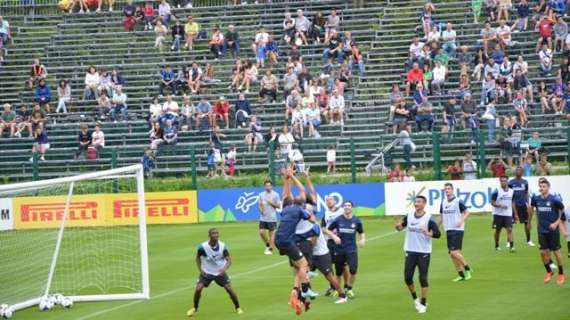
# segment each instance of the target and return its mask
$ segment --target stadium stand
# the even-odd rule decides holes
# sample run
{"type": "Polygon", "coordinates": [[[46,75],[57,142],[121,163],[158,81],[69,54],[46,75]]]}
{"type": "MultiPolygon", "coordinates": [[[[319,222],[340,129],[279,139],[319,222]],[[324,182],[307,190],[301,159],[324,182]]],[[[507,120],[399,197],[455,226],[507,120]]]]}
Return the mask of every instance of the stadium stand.
{"type": "MultiPolygon", "coordinates": [[[[213,29],[218,25],[224,32],[231,23],[240,32],[242,59],[256,60],[250,46],[260,26],[264,26],[271,35],[280,40],[279,51],[283,54],[290,49],[281,39],[284,13],[303,9],[310,19],[320,10],[327,16],[331,9],[337,8],[341,19],[340,32],[351,32],[364,56],[365,73],[362,77],[353,69],[354,75],[345,91],[346,117],[343,126],[325,123],[319,128],[320,138],[305,138],[298,142],[306,163],[312,167],[326,167],[326,151],[331,144],[336,146],[338,167],[347,166],[350,162],[351,140],[356,146],[356,164],[363,169],[375,151],[397,138],[392,129],[390,88],[396,82],[404,93],[405,65],[411,40],[418,31],[422,37],[420,15],[425,1],[386,0],[366,1],[364,8],[356,8],[348,1],[326,0],[317,1],[273,2],[269,4],[250,4],[246,6],[221,5],[214,7],[172,8],[173,14],[184,21],[189,14],[208,32],[207,40],[199,40],[191,51],[170,51],[170,32],[166,37],[165,48],[161,51],[153,48],[155,36],[153,31],[143,31],[140,25],[135,32],[125,32],[122,21],[123,1],[117,1],[114,12],[83,14],[58,14],[54,6],[41,15],[21,15],[5,16],[12,26],[13,42],[8,45],[4,64],[0,68],[0,103],[10,103],[17,110],[22,105],[32,106],[34,91],[25,88],[33,58],[40,58],[48,71],[47,80],[52,92],[51,111],[47,127],[51,148],[40,166],[40,176],[44,178],[109,168],[115,155],[119,165],[139,162],[149,141],[147,116],[153,96],[158,94],[161,66],[169,65],[178,70],[195,62],[205,71],[208,62],[214,67],[214,78],[221,81],[209,83],[199,94],[191,94],[194,105],[204,96],[212,104],[223,95],[233,106],[238,96],[229,89],[234,61],[229,54],[219,60],[213,61],[208,42],[213,29]],[[100,119],[95,118],[96,101],[83,99],[85,73],[90,65],[109,71],[116,67],[125,79],[124,90],[128,97],[128,121],[115,123],[106,119],[100,123],[105,134],[105,146],[97,159],[74,159],[80,124],[88,124],[91,130],[100,119]],[[66,114],[53,113],[57,104],[56,86],[61,79],[69,80],[71,87],[71,100],[66,114]]],[[[191,149],[195,149],[199,173],[207,172],[210,131],[179,132],[177,147],[162,146],[155,162],[154,175],[172,175],[190,172],[191,149]]],[[[529,124],[522,130],[525,141],[534,130],[540,132],[544,146],[551,156],[567,160],[566,121],[562,115],[541,113],[541,104],[536,97],[529,105],[529,124]]],[[[438,24],[453,23],[459,45],[467,46],[472,57],[483,23],[474,24],[471,12],[465,10],[465,1],[437,1],[432,20],[438,24]]],[[[32,140],[27,138],[9,138],[5,136],[0,139],[0,174],[11,179],[29,179],[32,168],[30,161],[32,140]]],[[[529,63],[529,79],[534,85],[535,97],[538,84],[542,79],[549,85],[555,81],[560,54],[556,54],[553,75],[544,77],[539,76],[539,59],[535,51],[537,36],[535,30],[512,33],[516,44],[507,50],[512,60],[519,54],[529,63]]],[[[266,146],[260,146],[256,152],[248,152],[244,139],[248,129],[237,128],[233,121],[229,129],[224,129],[224,146],[237,145],[237,171],[259,171],[267,169],[268,151],[266,146]]],[[[265,135],[271,126],[279,131],[283,124],[284,109],[281,86],[275,103],[258,103],[259,84],[255,83],[247,96],[252,104],[253,113],[260,119],[265,135]]],[[[435,131],[441,130],[443,105],[458,86],[460,69],[456,60],[451,59],[444,94],[428,97],[434,109],[435,131]]],[[[472,146],[469,130],[461,130],[459,124],[455,140],[441,145],[441,161],[449,161],[462,156],[468,149],[475,153],[479,140],[472,146]]],[[[411,136],[416,146],[411,160],[418,166],[429,165],[433,160],[431,135],[413,130],[411,136]]],[[[312,76],[317,78],[323,67],[322,53],[326,45],[310,43],[301,47],[301,54],[312,76]]],[[[496,141],[485,144],[486,158],[490,159],[501,152],[502,145],[496,141]]],[[[471,92],[476,105],[480,101],[481,83],[471,78],[471,92]]],[[[499,103],[496,107],[499,116],[512,115],[512,105],[499,103]]],[[[282,55],[274,73],[280,80],[283,76],[286,58],[282,55]]],[[[404,155],[401,145],[391,151],[391,158],[400,161],[404,155]]],[[[175,99],[182,106],[182,99],[179,94],[175,99]]]]}

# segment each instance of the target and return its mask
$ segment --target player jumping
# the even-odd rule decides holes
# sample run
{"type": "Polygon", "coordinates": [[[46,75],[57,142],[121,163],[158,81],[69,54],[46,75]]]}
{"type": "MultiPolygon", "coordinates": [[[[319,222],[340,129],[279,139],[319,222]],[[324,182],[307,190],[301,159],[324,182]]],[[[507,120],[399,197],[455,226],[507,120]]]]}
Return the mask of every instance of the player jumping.
{"type": "Polygon", "coordinates": [[[415,212],[411,213],[404,217],[403,221],[397,221],[395,226],[398,231],[400,231],[407,227],[404,249],[406,255],[404,272],[405,282],[413,298],[416,310],[420,313],[425,313],[427,310],[427,300],[429,284],[428,283],[428,274],[430,261],[430,257],[432,250],[432,238],[438,239],[441,235],[438,226],[429,214],[424,211],[427,201],[424,196],[417,196],[415,199],[415,212]],[[418,299],[413,278],[416,267],[418,269],[421,288],[421,299],[418,299]]]}
{"type": "Polygon", "coordinates": [[[505,228],[507,230],[508,246],[511,252],[515,251],[512,228],[513,222],[513,216],[512,218],[514,203],[513,196],[514,190],[509,188],[508,183],[508,177],[502,176],[500,179],[500,188],[494,191],[491,197],[491,201],[493,217],[493,227],[495,230],[494,236],[495,244],[495,250],[500,251],[499,241],[500,239],[501,229],[505,228]]]}
{"type": "Polygon", "coordinates": [[[522,167],[518,166],[515,171],[515,178],[510,180],[508,186],[514,191],[513,198],[514,196],[513,216],[514,222],[519,222],[525,226],[526,243],[530,246],[536,246],[531,240],[531,216],[529,216],[529,205],[528,201],[529,197],[529,188],[528,181],[523,178],[523,171],[522,167]]]}
{"type": "Polygon", "coordinates": [[[260,214],[259,231],[260,236],[266,248],[264,254],[269,255],[273,254],[274,240],[274,233],[277,223],[277,210],[281,208],[281,201],[278,193],[273,190],[273,183],[269,180],[264,181],[264,191],[259,194],[258,206],[260,214]]]}
{"type": "Polygon", "coordinates": [[[203,243],[198,247],[198,251],[196,257],[196,262],[200,275],[195,289],[194,298],[194,307],[187,311],[187,316],[192,317],[197,313],[203,288],[208,287],[212,281],[224,288],[229,295],[235,307],[237,314],[243,314],[244,312],[240,307],[237,295],[231,286],[229,277],[226,272],[231,265],[231,259],[227,248],[223,242],[219,240],[219,233],[217,229],[213,228],[208,231],[209,240],[203,243]]]}
{"type": "Polygon", "coordinates": [[[454,282],[470,280],[472,276],[472,270],[461,252],[464,233],[465,222],[469,215],[469,213],[463,202],[454,196],[454,186],[450,183],[445,183],[445,196],[441,203],[440,210],[441,216],[440,224],[443,224],[447,237],[447,244],[450,257],[459,275],[460,276],[453,280],[454,282]]]}

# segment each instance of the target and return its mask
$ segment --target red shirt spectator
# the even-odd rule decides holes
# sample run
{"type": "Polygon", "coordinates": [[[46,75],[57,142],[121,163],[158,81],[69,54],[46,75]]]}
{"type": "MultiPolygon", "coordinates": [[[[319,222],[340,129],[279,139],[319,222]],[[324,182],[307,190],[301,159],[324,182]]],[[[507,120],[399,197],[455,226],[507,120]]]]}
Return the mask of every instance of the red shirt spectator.
{"type": "Polygon", "coordinates": [[[548,38],[552,37],[553,32],[553,28],[554,22],[550,19],[545,16],[544,18],[540,20],[537,27],[541,38],[548,38]]]}
{"type": "Polygon", "coordinates": [[[403,174],[400,168],[400,164],[396,164],[395,168],[392,170],[390,172],[387,177],[388,182],[402,182],[403,176],[403,174]]]}
{"type": "Polygon", "coordinates": [[[219,115],[223,115],[229,113],[230,106],[228,102],[223,98],[222,98],[216,102],[214,106],[214,112],[219,115]]]}
{"type": "Polygon", "coordinates": [[[505,176],[506,172],[506,166],[503,160],[497,157],[493,161],[489,163],[488,169],[492,172],[494,177],[500,177],[505,176]]]}
{"type": "Polygon", "coordinates": [[[460,180],[462,179],[461,174],[461,168],[457,162],[455,165],[450,165],[447,170],[447,172],[449,175],[451,180],[460,180]]]}
{"type": "Polygon", "coordinates": [[[407,77],[407,81],[414,83],[421,82],[424,80],[424,76],[423,72],[419,67],[417,68],[414,67],[408,72],[407,77]]]}

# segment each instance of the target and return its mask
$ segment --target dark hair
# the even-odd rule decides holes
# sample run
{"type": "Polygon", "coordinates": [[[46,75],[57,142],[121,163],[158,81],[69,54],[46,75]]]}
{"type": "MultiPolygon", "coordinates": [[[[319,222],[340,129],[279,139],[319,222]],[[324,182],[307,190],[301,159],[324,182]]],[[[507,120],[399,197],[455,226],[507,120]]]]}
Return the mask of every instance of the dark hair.
{"type": "Polygon", "coordinates": [[[282,202],[283,206],[284,207],[289,206],[293,204],[293,199],[290,197],[285,197],[282,202]]]}
{"type": "Polygon", "coordinates": [[[425,196],[421,195],[417,195],[416,198],[417,199],[422,199],[424,203],[427,203],[427,198],[425,196]]]}
{"type": "Polygon", "coordinates": [[[346,200],[343,202],[343,206],[344,205],[348,203],[350,203],[353,208],[354,206],[354,205],[352,201],[350,200],[346,200]]]}
{"type": "Polygon", "coordinates": [[[273,185],[272,181],[270,179],[266,179],[264,182],[264,185],[269,183],[269,184],[273,185]]]}
{"type": "Polygon", "coordinates": [[[503,179],[504,179],[508,180],[509,178],[507,177],[509,176],[503,175],[498,178],[503,179]]]}
{"type": "Polygon", "coordinates": [[[217,228],[211,228],[208,230],[208,234],[210,235],[215,232],[219,232],[217,228]]]}
{"type": "Polygon", "coordinates": [[[549,186],[550,186],[550,183],[546,178],[542,177],[539,180],[539,184],[545,184],[549,186]]]}
{"type": "Polygon", "coordinates": [[[444,187],[448,187],[448,186],[452,188],[453,188],[453,184],[449,182],[448,182],[444,184],[444,187]]]}
{"type": "Polygon", "coordinates": [[[309,204],[313,205],[317,205],[316,199],[313,198],[311,194],[307,194],[306,197],[306,203],[309,204]]]}

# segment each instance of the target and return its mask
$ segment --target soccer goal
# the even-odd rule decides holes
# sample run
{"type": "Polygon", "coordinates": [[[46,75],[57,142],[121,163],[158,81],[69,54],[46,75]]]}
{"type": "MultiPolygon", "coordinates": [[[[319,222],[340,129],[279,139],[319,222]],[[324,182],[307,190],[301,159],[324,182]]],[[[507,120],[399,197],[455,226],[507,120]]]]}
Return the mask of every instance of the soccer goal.
{"type": "Polygon", "coordinates": [[[61,178],[0,186],[0,304],[8,305],[13,311],[39,304],[50,296],[62,296],[74,302],[140,299],[149,299],[149,282],[146,223],[145,208],[143,169],[140,164],[127,167],[61,178]]]}

